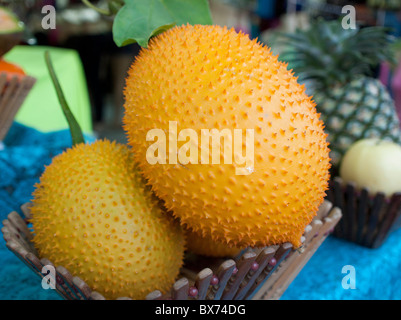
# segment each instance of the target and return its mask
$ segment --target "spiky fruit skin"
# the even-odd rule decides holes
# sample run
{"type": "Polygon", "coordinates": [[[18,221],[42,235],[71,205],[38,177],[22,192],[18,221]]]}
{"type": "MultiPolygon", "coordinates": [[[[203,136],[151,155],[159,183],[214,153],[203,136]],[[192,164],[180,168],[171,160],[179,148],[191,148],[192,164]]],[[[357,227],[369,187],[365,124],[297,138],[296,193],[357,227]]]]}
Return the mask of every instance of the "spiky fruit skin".
{"type": "Polygon", "coordinates": [[[46,257],[56,265],[63,265],[75,276],[79,276],[94,290],[99,292],[109,299],[120,297],[129,297],[135,299],[144,299],[148,293],[154,290],[165,292],[170,289],[182,265],[185,239],[180,226],[172,217],[163,212],[149,189],[145,188],[141,177],[137,172],[128,147],[100,139],[92,144],[79,144],[54,158],[53,162],[45,170],[33,194],[32,219],[34,234],[34,243],[41,257],[46,257]]]}
{"type": "Polygon", "coordinates": [[[186,239],[187,248],[188,252],[203,256],[219,258],[230,257],[235,257],[240,253],[242,249],[235,246],[231,246],[225,243],[215,241],[208,237],[205,237],[189,229],[184,230],[186,239]]]}
{"type": "Polygon", "coordinates": [[[325,124],[325,129],[328,134],[328,139],[331,151],[330,155],[333,165],[338,167],[344,155],[354,142],[363,139],[378,139],[390,141],[401,144],[401,132],[399,120],[393,100],[384,85],[379,80],[372,78],[363,76],[359,76],[345,85],[341,85],[316,92],[314,98],[317,104],[317,109],[321,114],[322,119],[325,124]]]}
{"type": "MultiPolygon", "coordinates": [[[[185,225],[197,232],[214,240],[238,246],[260,246],[290,242],[296,246],[301,244],[300,239],[306,225],[310,223],[323,199],[328,185],[330,162],[328,145],[321,121],[312,100],[286,67],[265,47],[243,34],[217,26],[187,25],[170,29],[150,41],[148,49],[143,49],[131,67],[126,81],[124,127],[140,168],[155,192],[185,225]],[[169,121],[177,121],[177,132],[190,127],[201,138],[201,129],[243,129],[243,136],[246,129],[254,129],[254,163],[246,168],[248,174],[240,175],[236,174],[238,154],[234,154],[232,163],[207,164],[194,161],[184,165],[171,163],[169,157],[165,164],[150,164],[146,157],[147,148],[153,143],[146,140],[147,132],[155,128],[169,132],[169,121]]],[[[198,154],[202,155],[202,144],[198,144],[198,154]]],[[[246,155],[246,145],[242,144],[242,154],[246,155]]],[[[179,150],[184,142],[179,142],[179,150]]]]}

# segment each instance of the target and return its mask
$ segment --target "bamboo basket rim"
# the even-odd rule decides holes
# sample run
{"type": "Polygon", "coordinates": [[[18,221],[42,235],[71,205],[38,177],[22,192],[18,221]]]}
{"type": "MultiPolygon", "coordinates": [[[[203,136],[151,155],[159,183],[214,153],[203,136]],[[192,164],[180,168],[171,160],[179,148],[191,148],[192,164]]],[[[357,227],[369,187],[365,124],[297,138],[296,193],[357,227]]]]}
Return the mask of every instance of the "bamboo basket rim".
{"type": "MultiPolygon", "coordinates": [[[[290,284],[321,244],[334,229],[342,216],[341,210],[325,199],[320,207],[314,219],[305,229],[301,247],[295,249],[290,243],[260,248],[248,248],[242,251],[237,257],[231,258],[210,259],[206,261],[209,265],[197,270],[192,269],[184,265],[179,276],[169,292],[162,294],[158,289],[146,295],[146,300],[275,300],[279,299],[290,284]],[[192,295],[195,287],[196,296],[192,295]]],[[[40,258],[32,242],[32,234],[29,229],[28,221],[30,217],[29,203],[25,203],[21,208],[25,218],[15,211],[11,212],[3,222],[2,234],[6,242],[6,246],[36,274],[42,279],[47,275],[47,270],[43,272],[43,266],[52,266],[56,272],[56,282],[55,289],[60,296],[67,300],[107,300],[102,294],[92,290],[81,278],[74,276],[63,266],[56,266],[50,261],[44,257],[40,258]]],[[[128,297],[120,297],[116,300],[132,300],[128,297]]],[[[204,259],[204,257],[195,255],[197,259],[204,259]]]]}

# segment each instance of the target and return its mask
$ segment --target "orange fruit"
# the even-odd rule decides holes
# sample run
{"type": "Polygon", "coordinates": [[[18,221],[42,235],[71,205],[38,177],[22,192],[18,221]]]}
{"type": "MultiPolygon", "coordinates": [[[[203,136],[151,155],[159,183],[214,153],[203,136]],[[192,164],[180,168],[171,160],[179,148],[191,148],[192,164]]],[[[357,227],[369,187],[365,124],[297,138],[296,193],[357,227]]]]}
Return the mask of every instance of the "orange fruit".
{"type": "Polygon", "coordinates": [[[142,49],[129,71],[126,81],[124,127],[136,161],[152,188],[183,225],[212,240],[236,246],[263,246],[290,242],[297,247],[306,226],[311,222],[324,198],[328,186],[330,162],[327,136],[312,99],[284,63],[271,53],[270,49],[245,35],[219,26],[186,25],[173,28],[153,38],[146,49],[142,49]]]}

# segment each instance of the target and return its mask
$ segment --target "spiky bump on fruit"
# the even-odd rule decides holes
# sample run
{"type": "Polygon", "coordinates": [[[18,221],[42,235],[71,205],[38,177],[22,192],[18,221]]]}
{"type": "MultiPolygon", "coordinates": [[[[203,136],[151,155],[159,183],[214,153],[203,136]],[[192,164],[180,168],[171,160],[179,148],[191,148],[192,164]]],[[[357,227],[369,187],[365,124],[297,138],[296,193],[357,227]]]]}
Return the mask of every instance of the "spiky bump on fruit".
{"type": "MultiPolygon", "coordinates": [[[[148,49],[143,49],[130,69],[126,81],[124,127],[140,168],[155,192],[180,220],[182,224],[214,240],[238,246],[261,246],[289,242],[299,247],[305,227],[311,222],[324,198],[328,185],[330,162],[328,145],[321,121],[311,97],[306,95],[305,89],[269,49],[246,35],[218,26],[187,25],[173,28],[151,39],[148,49]],[[202,129],[228,130],[233,137],[233,129],[241,129],[244,137],[246,129],[254,130],[254,155],[250,165],[239,164],[240,153],[233,154],[231,163],[223,159],[224,148],[220,149],[221,164],[208,164],[194,157],[193,162],[173,164],[167,152],[166,163],[148,163],[147,149],[156,142],[147,140],[148,130],[157,129],[166,133],[167,149],[172,141],[170,123],[176,121],[178,134],[183,129],[192,129],[199,140],[194,142],[200,158],[206,146],[199,143],[202,129]],[[247,174],[236,174],[236,168],[244,168],[247,174]]],[[[178,141],[177,151],[189,140],[184,141],[178,141]]],[[[242,155],[246,155],[246,143],[242,143],[242,155]]],[[[158,152],[164,153],[161,147],[158,152]]]]}
{"type": "Polygon", "coordinates": [[[235,246],[232,246],[225,243],[214,241],[210,237],[205,237],[189,229],[184,230],[186,239],[187,249],[188,251],[198,255],[206,256],[211,257],[221,258],[226,257],[235,257],[240,253],[242,249],[235,246]]]}
{"type": "Polygon", "coordinates": [[[79,276],[94,290],[99,292],[109,299],[114,299],[121,296],[142,299],[153,290],[164,292],[170,289],[182,265],[185,239],[179,223],[170,216],[163,212],[149,189],[145,188],[141,177],[137,171],[128,147],[105,140],[100,140],[90,144],[78,144],[55,157],[52,163],[45,170],[34,192],[31,211],[35,245],[41,257],[46,257],[56,265],[63,265],[75,276],[79,276]]]}

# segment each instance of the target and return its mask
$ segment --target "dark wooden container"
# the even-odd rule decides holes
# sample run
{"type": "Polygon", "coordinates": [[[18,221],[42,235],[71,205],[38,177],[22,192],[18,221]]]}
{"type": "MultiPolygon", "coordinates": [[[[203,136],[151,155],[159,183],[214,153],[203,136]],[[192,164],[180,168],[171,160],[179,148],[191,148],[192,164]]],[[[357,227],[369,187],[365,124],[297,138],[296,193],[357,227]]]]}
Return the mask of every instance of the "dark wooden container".
{"type": "Polygon", "coordinates": [[[369,190],[365,188],[360,190],[352,183],[345,184],[340,177],[335,177],[330,183],[330,187],[327,196],[327,200],[340,209],[343,215],[343,217],[334,230],[333,235],[335,236],[368,248],[377,248],[381,246],[392,232],[400,227],[401,201],[401,193],[394,193],[391,197],[387,197],[382,193],[378,193],[374,195],[369,194],[369,190]]]}
{"type": "Polygon", "coordinates": [[[10,79],[7,78],[7,74],[1,71],[0,76],[0,142],[4,139],[8,131],[12,124],[17,113],[36,81],[36,79],[30,76],[24,76],[19,79],[16,75],[10,79]]]}
{"type": "MultiPolygon", "coordinates": [[[[147,300],[164,300],[168,299],[177,300],[234,300],[257,299],[279,299],[290,284],[321,244],[332,231],[342,216],[341,211],[326,200],[322,205],[313,221],[306,227],[300,248],[294,249],[290,243],[260,248],[248,248],[232,259],[223,259],[209,258],[188,254],[179,277],[169,292],[163,295],[158,290],[147,294],[147,300]]],[[[104,300],[105,298],[98,292],[93,291],[83,280],[69,273],[67,269],[62,266],[56,266],[50,261],[44,257],[39,257],[32,243],[32,234],[29,229],[28,221],[30,217],[29,204],[25,204],[21,207],[26,218],[24,219],[16,212],[11,212],[3,223],[2,233],[8,248],[41,278],[47,275],[47,271],[42,273],[43,267],[50,265],[56,269],[56,290],[64,299],[73,300],[104,300]]],[[[120,297],[125,300],[130,298],[120,297]]]]}

